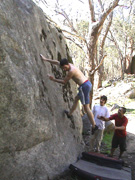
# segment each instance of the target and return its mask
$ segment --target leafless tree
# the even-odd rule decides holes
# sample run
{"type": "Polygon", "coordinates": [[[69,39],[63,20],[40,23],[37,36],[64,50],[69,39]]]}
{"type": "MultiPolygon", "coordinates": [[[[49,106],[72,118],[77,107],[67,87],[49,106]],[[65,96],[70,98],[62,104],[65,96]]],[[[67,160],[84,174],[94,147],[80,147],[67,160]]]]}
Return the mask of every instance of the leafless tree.
{"type": "MultiPolygon", "coordinates": [[[[88,75],[91,82],[94,86],[94,75],[95,73],[99,68],[101,66],[106,55],[104,55],[102,50],[101,50],[100,51],[101,55],[100,56],[100,60],[98,64],[96,62],[96,57],[98,40],[100,35],[103,28],[104,23],[108,16],[114,9],[118,4],[120,0],[113,0],[112,2],[108,1],[110,2],[107,8],[105,9],[103,8],[102,1],[100,0],[98,0],[98,2],[102,10],[98,18],[96,16],[94,0],[88,0],[89,11],[90,15],[89,24],[89,28],[87,36],[85,37],[80,34],[74,26],[73,22],[69,17],[65,10],[56,5],[56,7],[55,12],[63,16],[65,20],[65,22],[69,29],[67,30],[64,29],[60,27],[66,38],[72,41],[73,42],[80,48],[85,52],[87,61],[88,61],[89,70],[88,75]]],[[[103,46],[105,41],[105,38],[103,38],[101,45],[101,49],[102,49],[103,46]]],[[[105,36],[106,37],[110,25],[108,24],[106,31],[105,36]]],[[[93,96],[93,88],[92,90],[91,97],[90,96],[91,100],[93,96]]],[[[57,24],[50,19],[51,22],[58,26],[57,24]]],[[[83,0],[80,1],[83,3],[83,0]]],[[[58,2],[58,0],[57,0],[57,4],[58,2]]]]}

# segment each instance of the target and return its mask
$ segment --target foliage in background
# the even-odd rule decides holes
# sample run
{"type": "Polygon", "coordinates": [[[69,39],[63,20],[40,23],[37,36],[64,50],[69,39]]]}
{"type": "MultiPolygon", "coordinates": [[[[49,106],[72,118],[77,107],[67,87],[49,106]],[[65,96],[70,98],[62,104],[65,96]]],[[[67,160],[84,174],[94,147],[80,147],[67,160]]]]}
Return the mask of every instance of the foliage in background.
{"type": "Polygon", "coordinates": [[[105,50],[107,54],[107,58],[104,61],[104,80],[110,80],[115,78],[119,78],[121,76],[121,72],[120,70],[121,68],[118,56],[118,54],[117,50],[111,42],[107,42],[109,43],[107,45],[106,43],[105,50]]]}
{"type": "Polygon", "coordinates": [[[105,49],[108,56],[107,57],[105,60],[104,64],[105,70],[105,78],[108,77],[110,79],[118,77],[120,77],[122,67],[123,69],[123,72],[130,73],[130,65],[133,57],[135,53],[134,54],[135,46],[135,0],[127,1],[124,0],[120,2],[124,4],[126,1],[126,5],[125,6],[121,6],[121,8],[115,10],[114,13],[114,17],[112,23],[111,29],[110,30],[111,34],[108,35],[108,39],[106,42],[105,49]],[[123,67],[120,66],[122,62],[123,67]]]}

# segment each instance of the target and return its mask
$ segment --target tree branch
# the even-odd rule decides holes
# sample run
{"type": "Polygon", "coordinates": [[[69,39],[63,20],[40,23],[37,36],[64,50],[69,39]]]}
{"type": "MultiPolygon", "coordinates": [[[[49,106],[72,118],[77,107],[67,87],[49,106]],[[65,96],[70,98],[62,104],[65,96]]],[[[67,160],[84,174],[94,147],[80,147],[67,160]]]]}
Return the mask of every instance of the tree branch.
{"type": "Polygon", "coordinates": [[[91,19],[92,22],[96,22],[95,18],[94,9],[94,5],[93,0],[88,0],[89,6],[90,11],[91,19]]]}
{"type": "Polygon", "coordinates": [[[92,71],[91,70],[90,75],[93,75],[99,68],[103,63],[104,60],[107,55],[104,55],[98,66],[92,71]]]}
{"type": "Polygon", "coordinates": [[[99,26],[100,28],[102,26],[106,18],[110,12],[112,12],[115,7],[118,6],[118,2],[121,0],[113,0],[115,1],[111,2],[109,6],[100,17],[99,26]]]}
{"type": "Polygon", "coordinates": [[[77,32],[75,28],[74,28],[73,24],[69,18],[66,12],[62,9],[61,10],[62,12],[55,10],[55,12],[61,15],[67,20],[68,24],[72,31],[74,31],[76,34],[77,32]]]}
{"type": "Polygon", "coordinates": [[[102,1],[100,0],[98,0],[102,13],[104,10],[104,6],[103,8],[102,1]]]}
{"type": "Polygon", "coordinates": [[[83,46],[82,46],[73,39],[64,35],[65,38],[71,41],[75,44],[77,45],[75,46],[77,46],[84,51],[83,48],[83,46]]]}
{"type": "Polygon", "coordinates": [[[121,61],[123,58],[123,54],[122,56],[121,50],[116,40],[113,35],[113,33],[109,30],[110,33],[113,41],[118,51],[120,59],[121,61]]]}
{"type": "Polygon", "coordinates": [[[74,34],[66,30],[62,29],[61,28],[62,32],[64,32],[71,35],[72,36],[73,36],[80,39],[81,40],[86,44],[87,44],[87,43],[86,39],[81,36],[80,36],[76,34],[74,34]]]}
{"type": "MultiPolygon", "coordinates": [[[[87,47],[88,47],[88,45],[86,39],[84,37],[80,36],[76,33],[76,34],[72,33],[64,29],[61,29],[58,25],[58,24],[48,17],[46,16],[47,19],[48,19],[49,22],[53,23],[57,28],[59,28],[62,32],[66,33],[81,40],[82,41],[86,44],[87,47]]],[[[81,49],[83,48],[80,46],[81,49]]],[[[66,36],[65,36],[66,37],[66,36]]],[[[72,41],[73,42],[73,41],[72,41]]],[[[76,43],[75,43],[76,44],[76,43]]],[[[78,44],[78,43],[77,44],[78,44]]],[[[79,46],[79,45],[78,45],[79,46]]]]}
{"type": "Polygon", "coordinates": [[[109,21],[106,28],[105,33],[105,35],[104,35],[102,40],[101,47],[103,47],[105,42],[105,40],[109,31],[111,24],[112,24],[113,12],[111,12],[111,14],[109,16],[109,21]]]}

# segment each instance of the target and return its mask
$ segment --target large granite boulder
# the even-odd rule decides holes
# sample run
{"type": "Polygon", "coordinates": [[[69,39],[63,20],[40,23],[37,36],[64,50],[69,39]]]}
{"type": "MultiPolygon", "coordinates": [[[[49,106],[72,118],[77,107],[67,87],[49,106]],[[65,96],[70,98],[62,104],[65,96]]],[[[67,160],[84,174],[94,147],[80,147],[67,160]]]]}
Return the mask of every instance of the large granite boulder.
{"type": "Polygon", "coordinates": [[[42,53],[47,57],[53,59],[67,58],[70,62],[69,50],[60,30],[52,26],[48,23],[44,14],[31,0],[1,0],[0,3],[0,180],[42,180],[55,179],[56,176],[68,168],[69,164],[75,162],[83,147],[82,138],[82,123],[79,109],[76,110],[74,114],[74,122],[72,122],[63,115],[63,110],[71,108],[76,91],[76,87],[72,80],[65,86],[53,82],[48,79],[47,74],[51,74],[58,78],[62,78],[65,74],[60,68],[44,62],[40,59],[39,54],[42,53]]]}

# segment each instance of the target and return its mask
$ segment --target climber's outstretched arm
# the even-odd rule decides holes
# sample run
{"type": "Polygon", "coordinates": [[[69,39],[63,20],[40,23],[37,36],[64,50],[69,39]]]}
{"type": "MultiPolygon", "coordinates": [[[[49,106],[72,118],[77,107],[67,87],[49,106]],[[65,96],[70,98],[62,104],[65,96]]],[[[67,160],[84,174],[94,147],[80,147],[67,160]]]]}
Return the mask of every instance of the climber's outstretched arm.
{"type": "Polygon", "coordinates": [[[60,62],[57,60],[53,60],[46,58],[41,54],[40,53],[40,58],[43,60],[55,65],[60,65],[60,62]]]}

